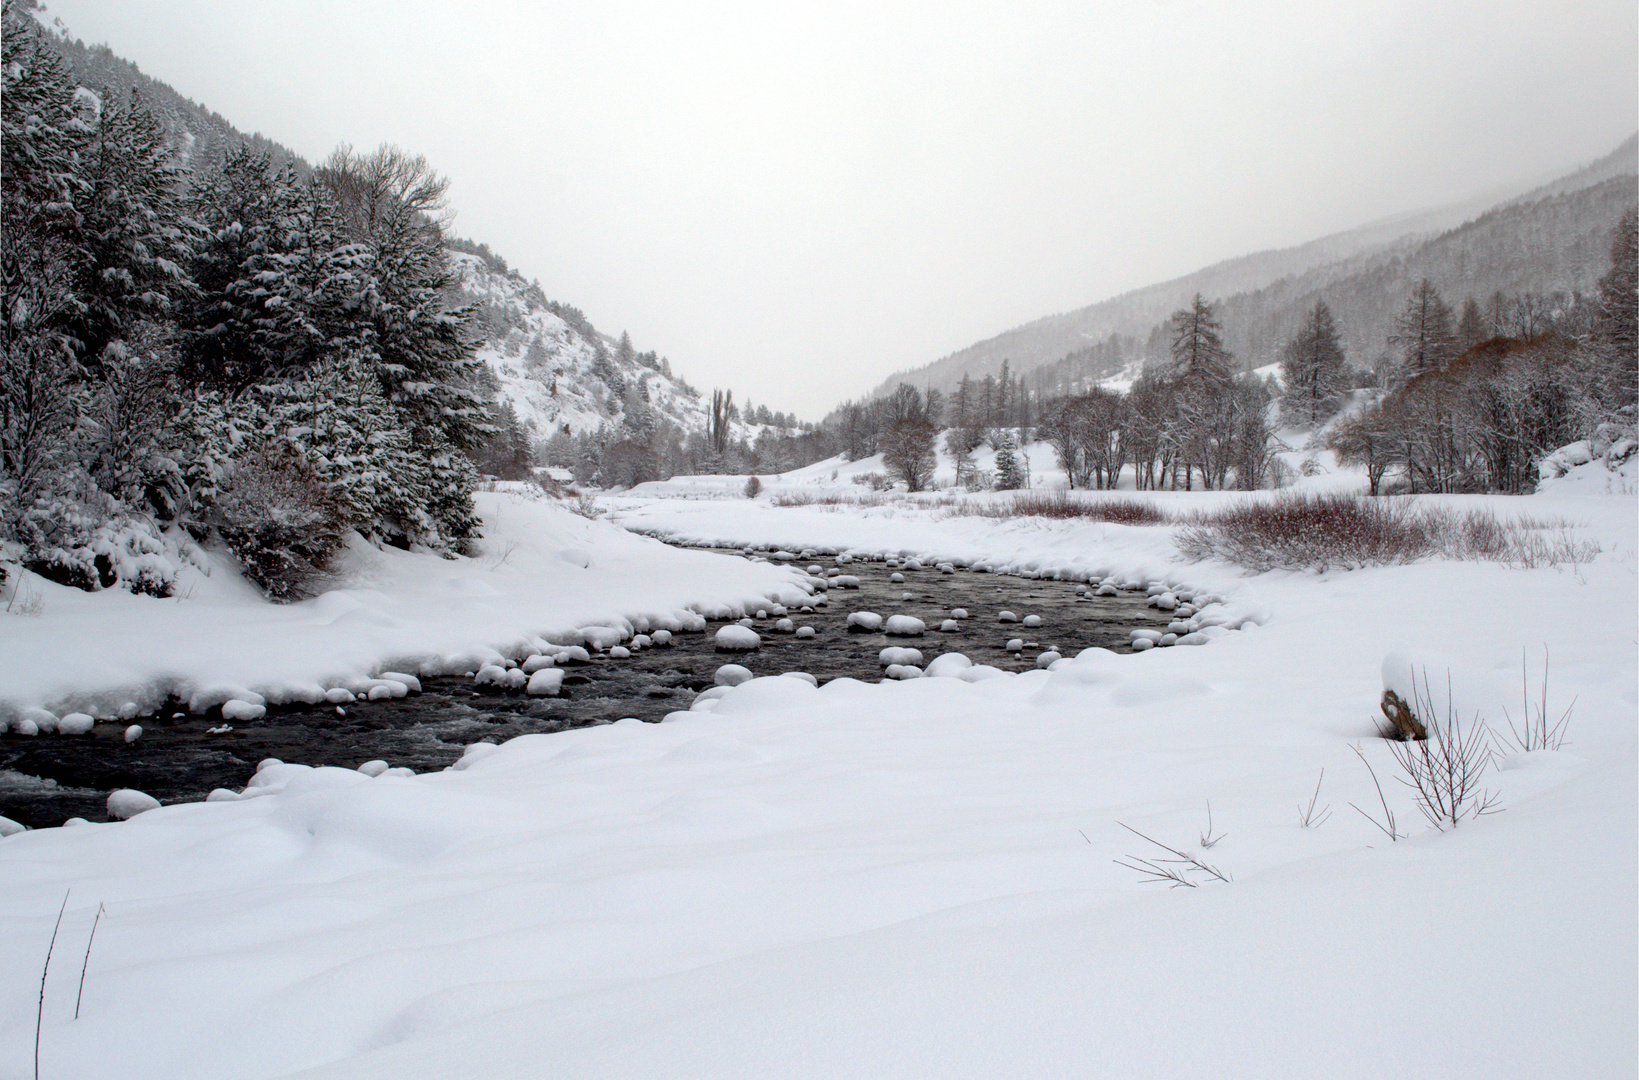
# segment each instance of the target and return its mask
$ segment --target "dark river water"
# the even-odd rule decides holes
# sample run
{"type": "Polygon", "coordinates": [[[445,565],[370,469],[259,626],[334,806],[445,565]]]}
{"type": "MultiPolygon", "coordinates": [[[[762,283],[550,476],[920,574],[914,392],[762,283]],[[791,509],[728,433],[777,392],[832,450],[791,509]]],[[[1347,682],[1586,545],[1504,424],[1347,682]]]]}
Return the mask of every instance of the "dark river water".
{"type": "Polygon", "coordinates": [[[809,613],[788,612],[797,626],[814,626],[813,639],[773,632],[774,615],[756,623],[763,644],[758,652],[727,654],[714,651],[715,622],[703,633],[678,633],[670,646],[645,649],[624,660],[594,653],[589,663],[567,668],[561,697],[542,699],[475,685],[471,678],[425,678],[421,694],[394,700],[272,708],[262,720],[233,723],[231,732],[210,732],[224,723],[216,711],[194,715],[173,707],[139,719],[145,734],[132,744],[122,740],[126,722],[99,723],[89,736],[0,735],[0,814],[31,827],[55,826],[74,816],[106,821],[105,799],[113,789],[136,788],[166,803],[201,800],[212,788],[242,789],[263,758],[350,768],[377,758],[421,772],[449,766],[472,742],[606,723],[628,717],[657,722],[669,711],[686,709],[723,663],[740,663],[758,676],[805,670],[823,682],[845,676],[874,682],[883,676],[878,653],[889,645],[918,648],[927,660],[951,650],[1005,670],[1029,670],[1049,646],[1068,656],[1093,645],[1129,652],[1129,630],[1143,627],[1163,630],[1170,617],[1148,606],[1142,591],[1110,597],[1082,598],[1075,583],[929,568],[916,571],[857,561],[840,569],[859,580],[859,589],[831,588],[830,603],[809,613]],[[906,638],[847,631],[849,612],[914,615],[928,624],[924,637],[906,638]],[[1043,619],[1038,630],[997,621],[1003,609],[1043,619]],[[937,629],[955,607],[971,614],[954,632],[937,629]],[[1013,637],[1027,642],[1021,653],[1005,649],[1013,637]],[[905,583],[889,580],[898,571],[905,583]]]}

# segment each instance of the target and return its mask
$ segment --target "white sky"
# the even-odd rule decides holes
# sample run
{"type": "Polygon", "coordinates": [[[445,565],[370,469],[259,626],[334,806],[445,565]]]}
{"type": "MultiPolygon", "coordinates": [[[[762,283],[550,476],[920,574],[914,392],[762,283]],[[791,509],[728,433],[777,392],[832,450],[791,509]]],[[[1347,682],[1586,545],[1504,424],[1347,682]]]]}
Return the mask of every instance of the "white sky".
{"type": "Polygon", "coordinates": [[[1012,326],[1255,250],[1290,245],[1380,218],[1547,176],[1605,154],[1639,126],[1639,20],[1633,0],[1202,2],[843,4],[426,3],[420,0],[47,0],[50,13],[248,131],[258,131],[315,160],[344,140],[364,150],[389,141],[422,154],[451,179],[456,232],[485,242],[555,298],[583,308],[599,328],[662,352],[689,381],[813,419],[897,369],[921,364],[1012,326]]]}

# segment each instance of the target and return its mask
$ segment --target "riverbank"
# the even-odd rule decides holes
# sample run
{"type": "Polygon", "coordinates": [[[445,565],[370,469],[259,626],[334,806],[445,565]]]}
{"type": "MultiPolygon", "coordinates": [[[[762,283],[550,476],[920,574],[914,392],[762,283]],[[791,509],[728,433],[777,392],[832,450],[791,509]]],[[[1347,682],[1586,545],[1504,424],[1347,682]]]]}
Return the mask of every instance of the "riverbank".
{"type": "Polygon", "coordinates": [[[787,568],[684,551],[572,513],[559,502],[519,484],[513,490],[476,495],[485,533],[475,556],[448,560],[430,553],[377,549],[357,540],[336,568],[334,587],[311,601],[272,605],[218,556],[205,551],[179,574],[176,597],[164,600],[117,591],[88,594],[28,575],[6,597],[15,597],[14,612],[0,616],[0,722],[17,721],[28,708],[43,708],[58,716],[75,710],[109,719],[150,714],[169,698],[203,711],[233,698],[254,704],[322,700],[326,688],[365,688],[383,671],[433,676],[465,671],[537,648],[544,640],[578,640],[585,626],[609,625],[629,636],[639,628],[677,627],[697,621],[701,612],[732,612],[774,600],[797,602],[807,595],[801,576],[787,568]]]}

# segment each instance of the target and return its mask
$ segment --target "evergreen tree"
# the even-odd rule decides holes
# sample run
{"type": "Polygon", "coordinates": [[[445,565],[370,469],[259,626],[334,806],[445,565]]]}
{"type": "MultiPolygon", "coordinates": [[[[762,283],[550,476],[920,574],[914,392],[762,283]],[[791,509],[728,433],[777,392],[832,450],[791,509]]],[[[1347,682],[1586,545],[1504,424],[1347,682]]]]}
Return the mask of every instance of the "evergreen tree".
{"type": "Polygon", "coordinates": [[[1016,444],[1011,432],[1004,431],[1000,438],[1000,444],[995,453],[995,473],[994,486],[996,490],[1015,490],[1025,486],[1026,478],[1016,456],[1016,444]]]}
{"type": "Polygon", "coordinates": [[[1298,333],[1288,342],[1280,355],[1284,388],[1282,410],[1289,420],[1315,426],[1335,412],[1347,384],[1345,359],[1331,311],[1324,301],[1317,301],[1298,333]]]}
{"type": "Polygon", "coordinates": [[[274,170],[267,155],[240,148],[229,153],[218,170],[194,184],[187,210],[202,232],[192,260],[192,278],[198,289],[179,318],[186,331],[184,354],[185,374],[191,382],[239,393],[248,386],[298,371],[315,360],[328,344],[315,316],[327,300],[313,288],[322,254],[316,251],[314,204],[289,167],[274,170]]]}
{"type": "Polygon", "coordinates": [[[198,235],[183,210],[182,171],[174,164],[163,131],[134,94],[125,105],[106,106],[78,158],[80,182],[74,192],[76,220],[69,233],[70,259],[81,310],[70,321],[69,331],[78,341],[82,359],[94,369],[105,348],[137,320],[169,320],[175,304],[194,289],[186,271],[198,235]]]}
{"type": "Polygon", "coordinates": [[[1451,311],[1433,285],[1425,277],[1414,289],[1397,321],[1395,334],[1390,343],[1399,347],[1401,355],[1400,377],[1410,379],[1427,372],[1443,370],[1456,354],[1456,339],[1451,327],[1451,311]]]}
{"type": "Polygon", "coordinates": [[[1176,311],[1170,318],[1171,354],[1175,374],[1189,381],[1202,380],[1213,383],[1227,383],[1232,376],[1232,358],[1223,345],[1221,324],[1216,320],[1214,307],[1197,292],[1189,308],[1176,311]]]}
{"type": "Polygon", "coordinates": [[[1639,289],[1639,213],[1630,207],[1621,217],[1614,232],[1610,253],[1611,267],[1599,281],[1599,344],[1603,355],[1602,372],[1596,383],[1598,396],[1608,408],[1625,412],[1628,422],[1632,424],[1639,371],[1639,289]]]}

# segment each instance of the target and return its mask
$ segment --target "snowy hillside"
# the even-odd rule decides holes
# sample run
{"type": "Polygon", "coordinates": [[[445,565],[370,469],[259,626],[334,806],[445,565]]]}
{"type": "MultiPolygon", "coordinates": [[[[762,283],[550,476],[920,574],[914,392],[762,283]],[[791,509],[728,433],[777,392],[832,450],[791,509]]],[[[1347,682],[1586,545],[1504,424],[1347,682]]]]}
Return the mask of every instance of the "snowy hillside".
{"type": "Polygon", "coordinates": [[[476,324],[484,334],[477,354],[495,374],[501,395],[534,438],[544,438],[565,427],[575,435],[609,424],[639,428],[668,421],[686,432],[704,429],[707,410],[698,391],[669,373],[665,361],[649,353],[640,354],[596,332],[576,311],[549,303],[538,286],[524,281],[515,271],[503,272],[479,255],[450,251],[462,300],[477,307],[476,324]]]}

